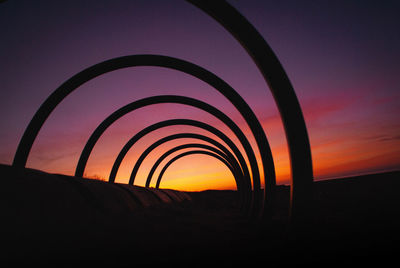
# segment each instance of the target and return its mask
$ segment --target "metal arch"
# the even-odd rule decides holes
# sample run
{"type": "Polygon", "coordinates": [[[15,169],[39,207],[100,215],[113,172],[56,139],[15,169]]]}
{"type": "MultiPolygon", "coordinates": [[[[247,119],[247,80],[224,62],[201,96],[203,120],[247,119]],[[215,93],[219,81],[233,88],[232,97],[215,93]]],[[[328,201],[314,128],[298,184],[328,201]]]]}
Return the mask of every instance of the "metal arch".
{"type": "Polygon", "coordinates": [[[14,158],[13,165],[16,166],[24,167],[33,143],[46,119],[59,103],[69,94],[81,85],[90,80],[100,75],[116,70],[129,67],[140,66],[155,66],[168,68],[180,71],[193,76],[203,81],[216,89],[230,101],[241,114],[250,128],[259,149],[264,170],[265,179],[265,195],[263,196],[261,192],[258,172],[253,172],[254,193],[259,212],[262,215],[262,206],[266,205],[267,211],[271,209],[274,187],[276,185],[275,170],[273,159],[269,144],[263,129],[255,114],[250,107],[238,93],[224,81],[216,75],[197,65],[186,61],[171,57],[156,55],[131,55],[110,59],[92,66],[80,72],[69,79],[53,92],[40,107],[28,125],[20,141],[14,158]],[[265,198],[264,202],[260,203],[265,198]]]}
{"type": "Polygon", "coordinates": [[[246,206],[251,206],[252,199],[251,186],[251,181],[249,172],[246,161],[241,153],[233,141],[227,136],[219,130],[212,126],[206,123],[190,119],[171,119],[156,123],[147,127],[143,129],[132,137],[123,147],[117,157],[115,161],[111,170],[109,178],[109,182],[114,182],[117,173],[121,163],[128,152],[135,143],[143,137],[149,133],[158,129],[169,126],[178,125],[187,125],[197,127],[208,131],[218,137],[225,142],[227,146],[231,149],[233,153],[236,157],[239,162],[240,170],[243,174],[243,180],[245,196],[245,200],[246,206]]]}
{"type": "MultiPolygon", "coordinates": [[[[159,157],[152,167],[148,175],[145,186],[148,187],[150,186],[151,180],[157,168],[162,162],[162,161],[175,152],[185,149],[192,148],[199,148],[204,149],[215,152],[225,159],[231,166],[234,173],[235,180],[239,197],[239,202],[241,205],[241,209],[246,213],[250,212],[251,204],[251,188],[246,188],[244,184],[244,176],[240,167],[238,163],[232,154],[227,150],[222,151],[222,150],[208,145],[197,143],[190,143],[177,146],[169,150],[159,157]]],[[[224,147],[221,143],[220,146],[224,147]]]]}
{"type": "Polygon", "coordinates": [[[132,146],[140,139],[149,133],[164,127],[176,125],[185,125],[194,126],[208,131],[220,138],[223,142],[224,141],[233,152],[240,164],[242,172],[249,183],[250,190],[251,188],[251,184],[249,171],[247,165],[243,156],[235,144],[230,138],[220,131],[214,127],[206,123],[190,119],[172,119],[159,122],[149,126],[143,129],[132,137],[124,146],[121,150],[116,159],[111,170],[109,178],[109,182],[114,182],[117,173],[120,165],[123,159],[132,146]]]}
{"type": "MultiPolygon", "coordinates": [[[[239,194],[241,197],[242,207],[246,213],[252,211],[251,187],[245,187],[249,184],[244,183],[245,179],[237,162],[235,158],[230,151],[221,144],[213,139],[206,136],[200,134],[190,133],[181,133],[175,134],[159,139],[148,147],[139,157],[135,164],[130,177],[129,184],[133,184],[137,173],[140,167],[147,155],[151,153],[154,149],[166,142],[178,139],[186,138],[190,138],[202,140],[210,143],[215,146],[223,153],[222,157],[232,166],[232,171],[234,175],[236,181],[239,194]]],[[[191,144],[188,146],[185,144],[169,150],[168,155],[174,151],[178,149],[188,148],[194,144],[191,144]]],[[[202,148],[206,148],[213,151],[218,152],[214,147],[209,146],[202,144],[196,144],[195,146],[202,148]]],[[[155,170],[154,165],[150,172],[146,182],[146,187],[149,187],[149,179],[152,174],[155,170]]]]}
{"type": "Polygon", "coordinates": [[[155,171],[162,161],[173,153],[183,149],[196,148],[204,149],[213,152],[218,155],[225,160],[234,176],[238,192],[242,199],[241,201],[243,202],[245,201],[244,196],[245,192],[243,188],[243,183],[242,179],[243,175],[238,165],[237,161],[231,158],[232,156],[227,155],[226,153],[219,149],[208,145],[197,143],[191,143],[189,144],[185,144],[177,146],[171,149],[166,152],[156,161],[148,175],[146,183],[146,187],[150,186],[151,179],[155,171]]]}
{"type": "MultiPolygon", "coordinates": [[[[251,57],[259,69],[267,83],[274,98],[282,119],[288,144],[292,176],[291,185],[291,221],[308,220],[311,207],[311,202],[313,194],[313,171],[311,149],[306,125],[300,105],[292,85],[285,71],[276,55],[261,35],[250,22],[233,7],[225,1],[216,1],[188,0],[186,1],[199,8],[212,17],[234,36],[251,57]]],[[[268,194],[268,190],[266,186],[264,194],[268,194]]],[[[260,151],[264,148],[260,147],[260,151]]]]}
{"type": "MultiPolygon", "coordinates": [[[[182,96],[170,95],[162,95],[160,96],[155,96],[142,99],[136,101],[128,104],[120,108],[105,119],[94,131],[87,142],[82,152],[76,168],[75,176],[82,177],[87,161],[94,146],[99,138],[110,125],[124,115],[139,108],[154,104],[165,103],[176,103],[188,105],[201,109],[213,115],[222,121],[226,125],[229,127],[239,140],[245,151],[249,161],[253,177],[253,188],[254,202],[256,206],[260,206],[263,197],[260,194],[260,176],[258,166],[254,152],[249,142],[244,134],[238,126],[227,116],[222,112],[214,107],[204,102],[191,98],[182,96]]],[[[254,209],[259,212],[260,208],[259,207],[254,209]]]]}
{"type": "MultiPolygon", "coordinates": [[[[292,86],[285,72],[275,54],[255,28],[238,12],[234,8],[224,1],[210,1],[186,0],[213,17],[237,39],[247,51],[259,68],[270,88],[281,114],[288,142],[292,173],[291,192],[291,207],[292,212],[299,210],[299,216],[309,208],[309,200],[312,195],[313,172],[310,145],[307,130],[300,106],[292,86]]],[[[118,69],[138,65],[130,63],[129,59],[122,57],[101,63],[88,68],[69,79],[50,95],[35,114],[24,133],[18,147],[12,165],[25,167],[29,153],[40,129],[49,115],[54,109],[68,94],[87,81],[101,74],[118,69]]],[[[266,142],[260,142],[256,137],[263,161],[264,168],[269,171],[270,167],[264,165],[272,160],[265,158],[263,145],[266,142]]],[[[266,184],[271,181],[266,179],[265,197],[272,192],[271,187],[275,182],[266,184]]],[[[158,66],[162,65],[150,61],[144,65],[158,66]]],[[[254,136],[258,136],[251,126],[254,136]]],[[[274,181],[274,172],[271,176],[274,181]]]]}
{"type": "MultiPolygon", "coordinates": [[[[166,142],[171,141],[177,139],[186,138],[190,138],[199,139],[210,143],[217,147],[222,151],[229,156],[234,157],[224,146],[210,138],[206,136],[200,134],[190,133],[179,133],[162,138],[158,140],[148,147],[139,157],[135,164],[130,177],[129,184],[133,184],[137,173],[141,165],[148,154],[157,147],[166,142]]],[[[252,195],[251,188],[246,186],[243,191],[245,193],[249,193],[244,196],[244,207],[246,212],[251,212],[253,213],[255,209],[253,200],[251,199],[252,195]]],[[[239,185],[248,186],[244,183],[240,183],[239,185]]],[[[247,178],[239,177],[239,179],[245,180],[247,178]]],[[[240,190],[242,193],[241,187],[240,190]]]]}
{"type": "MultiPolygon", "coordinates": [[[[160,139],[153,143],[148,147],[143,152],[139,157],[134,166],[132,170],[129,182],[129,184],[133,184],[140,166],[144,160],[147,156],[149,154],[156,148],[164,143],[177,139],[188,138],[197,139],[205,141],[210,143],[217,147],[223,152],[225,153],[228,159],[232,159],[233,160],[235,159],[231,153],[221,144],[213,139],[203,135],[194,133],[177,133],[179,134],[175,134],[164,137],[160,139]]],[[[146,181],[146,186],[148,187],[147,183],[146,181]]]]}
{"type": "MultiPolygon", "coordinates": [[[[246,179],[243,174],[238,163],[235,158],[230,151],[226,149],[223,145],[216,141],[205,136],[199,135],[199,139],[210,143],[219,148],[218,149],[214,147],[208,145],[196,143],[190,143],[177,146],[169,150],[159,157],[152,167],[147,177],[145,186],[149,187],[154,173],[163,160],[173,153],[180,150],[190,148],[200,148],[215,152],[225,159],[232,167],[233,170],[238,192],[240,199],[241,207],[246,213],[251,211],[251,185],[250,187],[245,183],[246,179]]],[[[183,138],[178,136],[177,138],[183,138]]]]}
{"type": "Polygon", "coordinates": [[[216,154],[208,151],[198,150],[194,150],[192,151],[185,152],[183,153],[178,155],[173,158],[164,166],[159,175],[157,181],[156,188],[159,188],[160,183],[163,175],[168,167],[174,162],[180,158],[184,157],[185,156],[195,154],[203,154],[211,156],[219,160],[225,164],[231,171],[234,176],[233,170],[230,167],[228,162],[223,158],[216,154]]]}
{"type": "Polygon", "coordinates": [[[214,140],[212,140],[215,147],[218,143],[218,149],[214,147],[204,144],[197,143],[193,143],[183,144],[175,147],[169,150],[159,157],[150,170],[146,180],[145,187],[150,187],[151,180],[157,168],[163,160],[173,153],[180,150],[190,148],[200,148],[212,151],[218,154],[226,160],[235,170],[235,174],[240,175],[240,177],[243,177],[243,174],[238,163],[232,154],[221,144],[214,140]]]}

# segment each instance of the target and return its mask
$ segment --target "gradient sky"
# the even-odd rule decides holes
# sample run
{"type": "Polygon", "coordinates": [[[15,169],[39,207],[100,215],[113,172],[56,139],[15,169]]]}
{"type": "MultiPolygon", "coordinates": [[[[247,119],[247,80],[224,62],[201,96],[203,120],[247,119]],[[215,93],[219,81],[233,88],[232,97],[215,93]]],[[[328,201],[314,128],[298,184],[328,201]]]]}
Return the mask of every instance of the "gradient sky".
{"type": "MultiPolygon", "coordinates": [[[[2,115],[0,119],[0,163],[11,164],[19,141],[28,123],[43,101],[63,82],[86,67],[114,57],[136,54],[161,54],[188,60],[215,73],[237,90],[254,110],[264,128],[272,148],[279,183],[288,183],[290,175],[286,141],[278,112],[267,86],[256,66],[237,41],[216,22],[194,6],[182,0],[166,1],[15,1],[0,3],[0,23],[2,27],[2,38],[0,44],[0,107],[2,115]]],[[[374,172],[400,169],[400,87],[398,82],[400,66],[400,5],[398,1],[245,1],[230,1],[261,33],[280,59],[295,89],[303,110],[310,137],[315,178],[322,179],[374,172]]],[[[214,89],[192,77],[172,70],[153,67],[141,67],[124,69],[103,75],[86,83],[64,100],[51,115],[40,132],[29,157],[27,166],[45,171],[72,175],[83,147],[92,132],[103,119],[121,106],[140,98],[162,94],[186,95],[208,102],[231,116],[248,136],[251,143],[256,144],[244,121],[234,107],[214,89]]],[[[146,126],[163,120],[175,118],[191,118],[209,123],[229,134],[229,130],[214,117],[197,109],[175,104],[163,104],[140,109],[124,117],[110,127],[96,145],[88,162],[84,176],[107,178],[113,162],[119,151],[129,138],[146,126]]],[[[215,159],[205,156],[189,156],[178,161],[168,169],[160,186],[186,190],[219,189],[234,189],[234,181],[228,169],[215,159]]],[[[150,134],[135,145],[125,158],[117,175],[117,182],[126,182],[139,153],[155,140],[163,136],[183,131],[209,134],[194,127],[169,127],[150,134]]],[[[168,143],[151,153],[139,171],[136,183],[143,186],[148,171],[157,156],[172,146],[197,140],[186,139],[168,143]]]]}

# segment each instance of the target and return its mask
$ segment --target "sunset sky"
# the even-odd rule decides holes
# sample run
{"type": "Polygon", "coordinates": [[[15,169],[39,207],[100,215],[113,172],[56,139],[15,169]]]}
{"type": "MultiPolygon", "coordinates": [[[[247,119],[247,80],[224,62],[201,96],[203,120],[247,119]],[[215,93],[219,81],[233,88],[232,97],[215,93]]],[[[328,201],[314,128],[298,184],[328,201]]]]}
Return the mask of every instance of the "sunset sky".
{"type": "MultiPolygon", "coordinates": [[[[0,22],[2,26],[2,35],[0,43],[0,110],[0,163],[11,164],[19,141],[30,120],[43,101],[64,81],[87,67],[108,59],[132,54],[157,54],[175,57],[192,62],[213,72],[233,87],[252,108],[263,126],[272,149],[279,184],[289,183],[290,171],[286,140],[276,105],[260,72],[240,44],[214,20],[197,8],[182,0],[164,1],[15,1],[0,3],[0,22]]],[[[258,1],[230,0],[232,4],[255,26],[276,53],[291,80],[303,110],[310,138],[315,180],[400,169],[400,34],[400,1],[353,1],[349,0],[329,1],[258,1]]],[[[254,139],[241,116],[227,100],[214,89],[197,79],[176,71],[154,67],[136,67],[111,72],[94,79],[83,85],[65,99],[48,118],[33,146],[26,166],[50,172],[73,175],[80,154],[88,138],[102,120],[117,109],[133,101],[149,96],[171,94],[188,96],[207,102],[229,115],[242,128],[259,156],[254,139]]],[[[113,162],[123,146],[135,133],[156,122],[176,118],[188,118],[206,122],[223,131],[239,145],[238,139],[217,119],[198,109],[176,104],[161,104],[140,109],[123,117],[110,127],[95,146],[84,173],[88,177],[108,178],[113,162]]],[[[161,187],[189,190],[218,189],[235,189],[234,180],[228,169],[219,161],[208,156],[194,155],[180,159],[165,172],[161,187]]],[[[159,138],[184,131],[214,136],[195,127],[174,126],[155,131],[136,143],[122,163],[116,181],[126,183],[135,162],[142,151],[159,138]]],[[[140,169],[136,181],[136,185],[144,185],[147,174],[158,156],[173,146],[198,140],[185,139],[166,143],[150,154],[140,169]]]]}

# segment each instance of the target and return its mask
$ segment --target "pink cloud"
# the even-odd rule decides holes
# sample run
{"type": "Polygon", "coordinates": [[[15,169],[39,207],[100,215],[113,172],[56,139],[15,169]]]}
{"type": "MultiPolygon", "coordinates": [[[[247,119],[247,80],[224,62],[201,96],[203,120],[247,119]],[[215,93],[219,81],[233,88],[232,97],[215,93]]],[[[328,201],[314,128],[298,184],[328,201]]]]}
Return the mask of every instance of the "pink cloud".
{"type": "Polygon", "coordinates": [[[306,122],[310,123],[318,120],[322,119],[327,116],[333,115],[334,113],[342,111],[350,107],[356,101],[356,97],[344,97],[338,96],[336,97],[316,97],[305,100],[301,104],[303,112],[306,122]]]}

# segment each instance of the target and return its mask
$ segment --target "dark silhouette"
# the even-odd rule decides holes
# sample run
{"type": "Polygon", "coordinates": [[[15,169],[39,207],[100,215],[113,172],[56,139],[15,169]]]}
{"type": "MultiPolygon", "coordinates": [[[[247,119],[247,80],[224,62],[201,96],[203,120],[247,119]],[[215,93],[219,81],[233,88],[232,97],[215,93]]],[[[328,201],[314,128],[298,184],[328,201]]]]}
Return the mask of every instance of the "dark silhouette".
{"type": "Polygon", "coordinates": [[[145,128],[133,136],[124,146],[121,150],[116,159],[111,170],[109,178],[109,182],[114,182],[116,174],[117,174],[119,167],[125,156],[134,144],[140,139],[149,133],[158,129],[169,126],[178,125],[185,125],[194,126],[208,131],[212,133],[224,141],[233,152],[240,164],[241,171],[243,174],[243,182],[246,196],[245,201],[247,207],[251,206],[251,202],[252,196],[247,192],[251,192],[251,181],[249,171],[247,165],[243,156],[237,147],[232,140],[223,133],[217,129],[210,125],[199,121],[188,119],[172,119],[170,120],[162,121],[145,128]]]}
{"type": "Polygon", "coordinates": [[[76,168],[75,176],[82,178],[86,164],[92,150],[97,141],[100,137],[111,124],[126,114],[142,107],[149,105],[163,103],[177,103],[192,106],[203,110],[213,115],[219,119],[229,127],[239,140],[243,147],[249,160],[253,178],[254,212],[259,215],[262,204],[263,197],[260,190],[260,176],[258,166],[254,152],[247,138],[240,128],[236,124],[235,122],[222,112],[214,107],[204,102],[191,98],[182,96],[170,95],[165,95],[161,96],[154,96],[135,101],[124,106],[114,112],[99,124],[99,125],[91,135],[86,144],[82,152],[76,168]]]}
{"type": "Polygon", "coordinates": [[[192,150],[194,151],[190,151],[182,153],[174,157],[169,161],[167,163],[161,170],[157,180],[156,187],[157,188],[159,188],[160,183],[164,174],[166,170],[172,163],[181,158],[185,156],[196,154],[202,154],[211,156],[219,160],[223,163],[229,168],[233,175],[235,175],[234,169],[231,166],[224,158],[217,154],[209,151],[199,150],[192,150]]]}
{"type": "Polygon", "coordinates": [[[249,171],[247,165],[243,156],[237,147],[231,139],[223,133],[217,129],[210,125],[199,121],[188,119],[172,119],[170,120],[162,121],[145,128],[133,136],[124,146],[121,150],[116,159],[111,170],[109,178],[109,182],[114,182],[117,173],[120,165],[122,161],[126,154],[137,141],[149,133],[158,129],[169,126],[178,125],[185,125],[194,126],[208,131],[212,133],[224,141],[233,152],[240,164],[241,169],[243,174],[246,179],[245,182],[249,185],[245,187],[249,187],[251,190],[251,184],[249,171]]]}
{"type": "MultiPolygon", "coordinates": [[[[274,165],[269,145],[262,127],[250,107],[228,84],[212,73],[192,63],[171,57],[154,55],[134,55],[111,59],[89,67],[67,80],[46,99],[28,125],[19,144],[12,166],[0,165],[1,182],[2,240],[6,246],[2,250],[6,261],[18,262],[46,261],[51,258],[57,263],[67,259],[74,267],[75,262],[83,266],[102,264],[115,266],[118,262],[126,267],[125,260],[136,265],[165,264],[170,260],[190,266],[194,260],[199,264],[240,264],[248,266],[266,261],[271,265],[313,263],[354,263],[360,266],[360,261],[371,265],[370,258],[381,266],[386,261],[394,263],[398,249],[400,216],[398,192],[400,175],[399,171],[334,180],[314,182],[309,139],[301,108],[289,79],[276,56],[262,37],[246,19],[225,1],[186,0],[213,17],[239,41],[255,62],[270,88],[281,115],[289,148],[292,177],[290,190],[285,186],[276,186],[274,165]],[[136,101],[118,110],[100,124],[91,136],[82,152],[76,171],[76,177],[47,173],[25,168],[32,145],[45,120],[65,97],[84,83],[100,75],[116,70],[136,66],[159,66],[187,73],[207,83],[219,91],[237,108],[251,129],[261,155],[265,178],[264,200],[261,192],[259,171],[254,153],[245,135],[229,117],[208,104],[184,96],[157,96],[136,101]],[[206,191],[199,193],[188,193],[166,189],[154,189],[114,183],[115,175],[124,156],[136,141],[151,131],[173,124],[191,125],[205,129],[221,138],[235,154],[227,154],[223,145],[218,148],[201,146],[213,151],[196,150],[177,155],[163,167],[156,184],[158,188],[165,171],[176,159],[192,154],[205,154],[216,158],[229,167],[244,193],[253,192],[255,214],[263,213],[265,221],[243,221],[229,205],[237,200],[237,191],[206,191]],[[167,120],[145,128],[134,136],[123,148],[114,163],[109,183],[81,178],[86,164],[94,145],[108,126],[125,114],[138,108],[157,103],[179,103],[200,108],[219,118],[235,133],[246,152],[253,178],[253,189],[251,189],[250,173],[243,157],[234,143],[221,132],[205,123],[186,119],[167,120]],[[288,195],[290,195],[290,226],[295,232],[287,234],[288,195]],[[279,198],[273,203],[276,192],[279,198]],[[223,201],[221,207],[215,200],[223,201]]],[[[166,152],[153,167],[160,164],[166,152]]],[[[180,146],[190,148],[193,143],[180,146]]]]}
{"type": "Polygon", "coordinates": [[[150,188],[92,180],[42,172],[27,168],[0,165],[1,183],[1,195],[2,227],[0,231],[4,247],[1,252],[2,262],[19,263],[45,263],[40,267],[49,267],[61,262],[77,267],[95,265],[119,267],[125,267],[129,264],[153,266],[168,263],[182,263],[186,265],[210,265],[210,260],[223,264],[259,264],[261,259],[274,266],[285,264],[290,265],[332,263],[338,264],[349,263],[393,263],[397,256],[400,234],[398,228],[400,221],[398,190],[400,172],[382,173],[358,177],[315,182],[316,204],[314,217],[317,223],[307,240],[299,241],[287,236],[285,220],[290,190],[287,186],[277,186],[277,207],[281,214],[275,216],[276,224],[267,229],[262,221],[248,221],[237,209],[237,191],[218,191],[186,192],[150,188]]]}
{"type": "MultiPolygon", "coordinates": [[[[286,73],[276,55],[261,35],[248,20],[244,17],[233,7],[225,1],[214,1],[186,0],[190,3],[196,6],[212,17],[234,36],[252,58],[266,81],[278,107],[283,123],[288,144],[292,175],[291,186],[291,219],[294,221],[305,221],[305,225],[311,217],[311,205],[313,194],[312,188],[313,182],[313,176],[312,159],[309,139],[305,122],[302,111],[294,90],[286,73]]],[[[266,182],[265,191],[266,196],[273,191],[268,188],[275,186],[266,182]]],[[[264,143],[257,143],[261,152],[270,148],[263,148],[264,143]]],[[[264,159],[267,155],[260,154],[264,162],[267,163],[268,159],[264,159]]],[[[257,140],[257,135],[264,136],[260,133],[254,133],[257,140]]]]}
{"type": "MultiPolygon", "coordinates": [[[[233,156],[223,145],[216,141],[206,136],[198,134],[192,133],[177,133],[179,134],[174,134],[160,139],[155,142],[148,147],[139,157],[136,162],[132,170],[129,182],[129,184],[133,185],[138,171],[142,163],[147,156],[149,154],[156,148],[166,142],[178,139],[186,138],[190,138],[202,140],[212,144],[220,149],[228,160],[228,162],[231,162],[232,167],[239,166],[234,164],[236,161],[233,156]]],[[[150,182],[149,178],[152,173],[150,170],[149,176],[146,182],[146,187],[149,187],[150,182]]],[[[244,177],[242,176],[237,176],[238,180],[243,182],[244,177]]],[[[246,184],[242,182],[237,185],[242,189],[244,189],[240,187],[246,185],[246,184]]],[[[251,188],[245,188],[244,190],[250,194],[251,188]]],[[[181,145],[184,146],[186,145],[181,145]]]]}
{"type": "MultiPolygon", "coordinates": [[[[180,150],[190,148],[200,148],[212,151],[218,154],[226,160],[235,171],[235,177],[240,178],[238,177],[243,177],[243,174],[238,163],[232,154],[221,144],[214,140],[212,141],[217,144],[213,144],[219,148],[219,150],[211,146],[203,144],[195,143],[190,143],[177,146],[169,150],[159,157],[155,163],[152,167],[148,175],[145,186],[150,187],[151,180],[154,173],[163,160],[173,153],[180,150]]],[[[205,136],[204,137],[209,138],[205,136]]]]}
{"type": "MultiPolygon", "coordinates": [[[[254,193],[255,206],[258,206],[257,212],[262,215],[262,208],[264,203],[269,204],[264,208],[271,208],[271,204],[273,197],[273,191],[276,184],[275,171],[272,155],[265,133],[260,123],[254,113],[249,106],[237,92],[224,81],[212,73],[203,68],[192,63],[171,57],[156,55],[134,55],[116,58],[99,63],[84,70],[72,77],[64,83],[49,96],[36,113],[26,129],[18,147],[14,160],[13,165],[16,166],[24,167],[33,143],[41,127],[49,115],[60,102],[70,93],[84,83],[102,74],[115,70],[128,67],[141,66],[156,66],[168,68],[184,72],[200,79],[216,89],[228,99],[239,111],[249,126],[255,138],[260,151],[265,175],[265,191],[269,194],[262,195],[260,187],[260,179],[257,165],[252,166],[254,193]],[[265,203],[261,202],[265,199],[265,203]]],[[[254,158],[251,162],[256,160],[251,154],[248,158],[254,158]]],[[[251,147],[246,149],[247,150],[252,150],[251,147]]]]}
{"type": "MultiPolygon", "coordinates": [[[[291,162],[292,175],[291,192],[291,211],[293,219],[308,219],[307,212],[310,208],[310,199],[312,195],[312,189],[313,175],[310,146],[306,127],[299,103],[289,80],[279,61],[271,49],[262,37],[248,21],[230,5],[224,1],[205,1],[187,0],[214,18],[232,34],[242,45],[246,49],[257,65],[268,83],[281,114],[288,142],[291,162]]],[[[249,126],[256,140],[261,155],[265,176],[265,193],[263,198],[260,192],[260,184],[257,172],[253,172],[254,195],[256,201],[265,198],[263,204],[255,201],[261,215],[264,204],[264,214],[269,218],[271,212],[275,186],[275,170],[271,152],[266,136],[257,118],[249,106],[237,92],[224,81],[212,73],[194,64],[171,57],[154,55],[134,55],[111,59],[92,66],[82,71],[69,79],[51,94],[41,106],[32,119],[24,133],[16,152],[13,163],[14,166],[25,167],[27,159],[33,143],[40,129],[49,115],[60,102],[70,93],[84,83],[98,76],[114,70],[128,67],[141,66],[158,66],[178,70],[194,76],[209,84],[223,94],[239,111],[249,126]]]]}
{"type": "MultiPolygon", "coordinates": [[[[217,147],[221,150],[227,159],[230,159],[230,161],[235,161],[233,155],[221,144],[213,139],[203,135],[194,133],[179,133],[164,137],[156,141],[146,148],[143,152],[139,157],[134,166],[130,177],[129,184],[133,185],[138,171],[142,163],[147,156],[155,149],[159,146],[169,141],[186,138],[202,140],[212,144],[217,147]]],[[[149,176],[146,182],[146,187],[149,187],[149,176]]],[[[181,146],[186,146],[186,144],[185,144],[181,146]]]]}
{"type": "Polygon", "coordinates": [[[172,153],[178,150],[195,147],[200,148],[211,150],[218,154],[218,152],[222,152],[221,156],[230,164],[233,169],[238,191],[242,199],[244,211],[246,213],[250,211],[251,207],[251,186],[250,182],[246,183],[245,181],[246,179],[241,171],[240,167],[237,162],[233,155],[221,144],[213,139],[203,135],[192,133],[180,133],[165,137],[155,142],[148,147],[140,156],[136,162],[132,171],[130,179],[129,184],[133,184],[137,173],[142,163],[149,153],[156,148],[166,142],[178,139],[186,138],[190,138],[202,140],[212,144],[220,149],[215,152],[215,148],[202,144],[184,144],[173,148],[169,150],[161,156],[159,158],[153,166],[148,175],[145,186],[148,187],[150,186],[151,179],[157,167],[161,162],[164,159],[172,153]]]}

